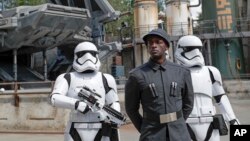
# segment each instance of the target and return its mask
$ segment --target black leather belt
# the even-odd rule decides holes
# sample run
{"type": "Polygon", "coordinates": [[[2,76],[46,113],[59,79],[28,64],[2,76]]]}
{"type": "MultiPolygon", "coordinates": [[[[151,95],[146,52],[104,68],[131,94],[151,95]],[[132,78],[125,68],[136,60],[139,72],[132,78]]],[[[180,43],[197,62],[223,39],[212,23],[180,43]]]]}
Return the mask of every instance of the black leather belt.
{"type": "Polygon", "coordinates": [[[180,118],[183,117],[182,111],[181,110],[179,111],[170,113],[158,115],[159,114],[146,113],[145,111],[143,114],[143,118],[149,121],[151,121],[161,123],[167,123],[175,121],[180,118]]]}

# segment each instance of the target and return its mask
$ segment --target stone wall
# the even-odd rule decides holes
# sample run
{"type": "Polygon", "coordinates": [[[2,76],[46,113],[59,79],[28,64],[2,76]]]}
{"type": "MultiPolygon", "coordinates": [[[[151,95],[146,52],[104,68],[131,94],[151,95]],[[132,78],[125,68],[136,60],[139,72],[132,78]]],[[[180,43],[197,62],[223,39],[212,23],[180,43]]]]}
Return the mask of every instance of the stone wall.
{"type": "Polygon", "coordinates": [[[48,102],[48,97],[49,93],[45,93],[43,94],[34,92],[34,94],[27,94],[25,93],[19,94],[15,98],[14,94],[8,94],[0,93],[0,132],[24,132],[22,131],[29,132],[63,132],[67,121],[69,110],[62,109],[51,106],[48,102]]]}
{"type": "Polygon", "coordinates": [[[249,99],[250,95],[250,80],[242,80],[238,79],[240,80],[227,80],[223,82],[224,87],[226,94],[227,94],[232,97],[239,97],[237,98],[248,97],[249,99]]]}

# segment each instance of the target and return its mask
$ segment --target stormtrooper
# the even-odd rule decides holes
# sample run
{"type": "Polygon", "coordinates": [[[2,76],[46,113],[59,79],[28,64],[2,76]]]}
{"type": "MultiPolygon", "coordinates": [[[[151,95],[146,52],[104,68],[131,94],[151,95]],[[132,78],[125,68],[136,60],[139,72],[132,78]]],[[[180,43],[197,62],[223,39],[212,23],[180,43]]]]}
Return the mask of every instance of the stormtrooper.
{"type": "Polygon", "coordinates": [[[50,102],[53,106],[62,108],[71,109],[69,120],[67,126],[65,130],[64,141],[119,141],[118,130],[111,127],[111,124],[106,123],[108,117],[103,114],[101,110],[99,110],[95,106],[89,106],[86,101],[82,100],[78,95],[81,88],[86,87],[91,90],[99,94],[98,101],[102,105],[107,105],[120,112],[120,105],[118,100],[117,89],[116,84],[114,79],[111,75],[98,72],[101,64],[98,55],[98,51],[96,47],[93,43],[89,42],[82,42],[76,46],[74,52],[74,56],[73,67],[75,71],[73,72],[62,74],[57,77],[52,93],[50,96],[50,102]]]}
{"type": "Polygon", "coordinates": [[[194,106],[192,111],[187,121],[186,120],[190,134],[193,141],[220,141],[220,135],[224,135],[227,134],[227,127],[226,123],[238,126],[239,122],[234,113],[228,98],[225,94],[222,84],[222,80],[221,75],[218,69],[212,66],[205,66],[204,59],[201,50],[203,46],[201,40],[197,37],[192,35],[188,35],[180,38],[177,43],[177,48],[175,52],[175,56],[178,63],[189,68],[190,68],[191,74],[194,93],[194,106]],[[216,114],[215,105],[219,109],[221,114],[216,114]],[[214,99],[215,102],[213,102],[213,97],[214,99]]]}

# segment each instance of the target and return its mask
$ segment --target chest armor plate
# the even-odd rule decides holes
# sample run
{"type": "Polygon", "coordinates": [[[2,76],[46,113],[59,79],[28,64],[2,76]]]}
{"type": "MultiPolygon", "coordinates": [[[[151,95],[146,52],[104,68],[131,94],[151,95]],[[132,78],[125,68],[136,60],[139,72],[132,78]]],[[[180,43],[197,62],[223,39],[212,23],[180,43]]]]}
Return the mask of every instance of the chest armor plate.
{"type": "Polygon", "coordinates": [[[102,82],[102,74],[99,72],[95,73],[89,73],[83,74],[75,73],[71,73],[71,80],[69,89],[68,94],[69,97],[71,97],[75,98],[80,99],[80,97],[78,97],[78,93],[83,86],[85,86],[93,90],[100,95],[101,95],[101,98],[97,98],[103,102],[104,104],[105,98],[105,90],[102,82]]]}
{"type": "Polygon", "coordinates": [[[211,116],[215,114],[215,109],[213,105],[212,96],[212,83],[209,72],[208,68],[204,66],[205,67],[199,68],[191,68],[191,74],[193,87],[194,93],[194,105],[192,113],[191,112],[190,117],[198,117],[207,116],[211,116]]]}
{"type": "Polygon", "coordinates": [[[194,93],[197,93],[206,95],[210,97],[212,97],[212,82],[210,76],[209,71],[207,67],[203,67],[201,68],[191,68],[191,73],[193,88],[194,93]]]}

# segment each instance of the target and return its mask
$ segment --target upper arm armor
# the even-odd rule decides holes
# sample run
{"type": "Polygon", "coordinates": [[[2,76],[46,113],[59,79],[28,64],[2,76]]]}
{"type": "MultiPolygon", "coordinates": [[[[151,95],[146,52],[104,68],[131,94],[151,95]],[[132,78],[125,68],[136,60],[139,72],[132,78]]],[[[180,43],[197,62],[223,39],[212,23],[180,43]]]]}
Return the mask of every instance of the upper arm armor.
{"type": "Polygon", "coordinates": [[[56,80],[54,85],[53,90],[50,96],[50,101],[53,106],[64,108],[75,109],[75,104],[77,101],[77,99],[66,96],[69,88],[70,78],[70,74],[64,74],[66,73],[59,75],[56,80]]]}
{"type": "Polygon", "coordinates": [[[60,75],[59,75],[56,80],[53,88],[52,94],[55,93],[65,95],[67,94],[69,86],[68,82],[65,78],[65,73],[60,75]]]}
{"type": "Polygon", "coordinates": [[[106,104],[111,104],[115,102],[119,101],[119,99],[117,93],[117,88],[116,83],[114,77],[109,74],[103,74],[104,80],[103,79],[104,87],[108,87],[108,91],[106,91],[105,99],[106,103],[105,101],[106,104]]]}
{"type": "Polygon", "coordinates": [[[223,88],[221,75],[218,69],[212,66],[208,66],[208,68],[210,72],[211,81],[213,82],[212,87],[213,92],[213,96],[217,96],[223,94],[225,94],[224,88],[223,88]]]}
{"type": "Polygon", "coordinates": [[[108,86],[111,90],[112,88],[117,94],[117,87],[114,77],[109,74],[103,74],[107,81],[108,86]]]}
{"type": "Polygon", "coordinates": [[[214,81],[220,83],[220,85],[222,85],[222,81],[221,74],[218,69],[212,66],[208,66],[209,71],[210,71],[212,76],[210,77],[214,79],[214,81]]]}

